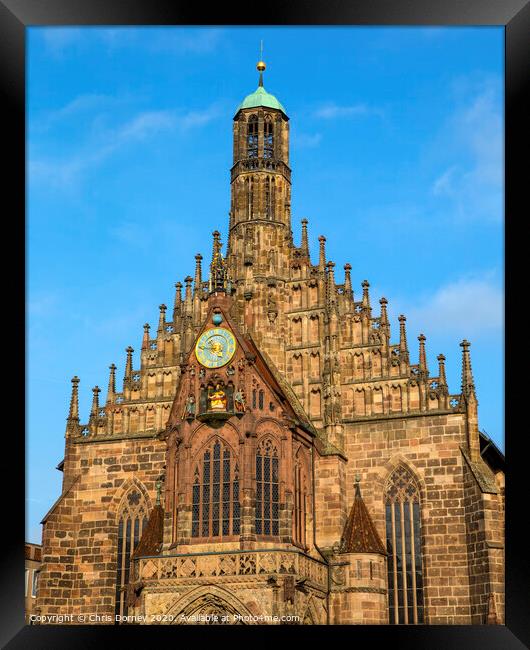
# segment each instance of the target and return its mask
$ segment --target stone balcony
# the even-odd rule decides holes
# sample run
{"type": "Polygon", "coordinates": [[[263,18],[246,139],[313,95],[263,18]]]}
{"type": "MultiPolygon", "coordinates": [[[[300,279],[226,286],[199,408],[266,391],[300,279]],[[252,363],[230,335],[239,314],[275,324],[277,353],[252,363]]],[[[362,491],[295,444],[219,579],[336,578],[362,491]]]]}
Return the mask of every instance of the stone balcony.
{"type": "Polygon", "coordinates": [[[214,577],[222,582],[228,582],[246,577],[256,577],[271,580],[293,576],[295,581],[322,591],[327,591],[328,578],[326,564],[297,550],[269,549],[265,550],[212,552],[205,554],[183,554],[138,558],[134,563],[134,575],[136,580],[141,581],[147,589],[155,584],[160,587],[167,585],[197,583],[210,583],[214,577]]]}

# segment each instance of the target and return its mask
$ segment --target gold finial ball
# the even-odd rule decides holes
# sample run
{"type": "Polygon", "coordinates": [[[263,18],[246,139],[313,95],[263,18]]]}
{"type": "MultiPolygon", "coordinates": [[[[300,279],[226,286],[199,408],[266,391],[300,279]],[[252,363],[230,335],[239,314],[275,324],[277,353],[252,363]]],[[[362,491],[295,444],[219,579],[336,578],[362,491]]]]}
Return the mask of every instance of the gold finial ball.
{"type": "Polygon", "coordinates": [[[261,72],[265,71],[266,67],[266,64],[262,61],[261,60],[257,63],[257,67],[256,65],[258,71],[261,72]]]}

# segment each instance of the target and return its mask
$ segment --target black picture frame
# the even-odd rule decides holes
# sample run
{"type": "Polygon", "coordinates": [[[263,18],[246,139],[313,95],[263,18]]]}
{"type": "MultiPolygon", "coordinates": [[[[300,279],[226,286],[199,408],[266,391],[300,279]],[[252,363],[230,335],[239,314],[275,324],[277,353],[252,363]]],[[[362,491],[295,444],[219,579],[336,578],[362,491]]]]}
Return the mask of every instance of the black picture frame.
{"type": "MultiPolygon", "coordinates": [[[[3,134],[8,146],[4,151],[4,196],[10,197],[3,222],[12,229],[10,234],[4,226],[4,260],[13,249],[13,241],[23,252],[25,243],[24,213],[25,203],[25,27],[40,25],[283,25],[505,25],[505,176],[506,252],[506,304],[516,312],[512,320],[506,320],[506,334],[517,325],[518,331],[505,339],[505,371],[506,455],[506,626],[371,626],[312,628],[270,626],[258,628],[260,637],[275,636],[285,642],[287,634],[308,636],[311,643],[346,634],[346,644],[379,645],[389,643],[401,647],[435,650],[445,648],[516,649],[530,646],[530,566],[525,501],[529,490],[524,476],[529,455],[527,426],[517,427],[517,418],[525,416],[524,383],[517,381],[515,374],[524,364],[527,319],[522,317],[524,307],[523,294],[516,294],[515,282],[525,274],[517,269],[517,261],[526,258],[515,253],[515,242],[525,239],[516,230],[530,215],[528,205],[530,134],[530,0],[354,0],[348,3],[339,0],[278,2],[204,5],[162,0],[0,0],[0,79],[5,117],[3,134]]],[[[19,382],[9,382],[4,410],[13,416],[12,424],[3,430],[3,551],[0,557],[0,642],[4,648],[80,648],[118,644],[123,647],[132,631],[135,643],[150,643],[164,635],[170,643],[207,643],[211,633],[217,644],[237,634],[252,641],[256,636],[256,628],[183,628],[140,626],[119,627],[109,626],[26,626],[24,622],[23,561],[24,538],[24,439],[17,396],[24,394],[24,368],[20,352],[24,343],[24,255],[14,255],[6,268],[3,300],[11,329],[15,326],[18,342],[10,334],[3,339],[8,357],[3,368],[19,369],[19,382]],[[20,318],[11,318],[15,305],[20,306],[20,318]]]]}

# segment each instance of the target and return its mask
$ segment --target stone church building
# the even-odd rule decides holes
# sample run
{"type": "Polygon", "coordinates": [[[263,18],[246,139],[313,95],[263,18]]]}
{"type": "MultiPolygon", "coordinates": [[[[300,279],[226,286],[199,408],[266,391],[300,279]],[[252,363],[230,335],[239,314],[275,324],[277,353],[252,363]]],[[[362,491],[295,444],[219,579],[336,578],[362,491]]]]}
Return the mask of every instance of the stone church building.
{"type": "Polygon", "coordinates": [[[303,624],[479,624],[504,622],[504,457],[479,428],[469,342],[461,341],[462,383],[456,394],[447,387],[443,354],[438,355],[438,368],[427,368],[425,335],[420,334],[412,350],[403,314],[392,333],[384,296],[375,305],[366,280],[354,289],[348,262],[340,282],[321,235],[318,260],[310,258],[308,222],[303,218],[301,242],[294,242],[291,227],[291,170],[289,164],[289,118],[283,105],[263,87],[264,63],[258,62],[259,87],[238,106],[233,119],[233,157],[228,234],[224,253],[220,233],[214,231],[211,260],[205,269],[201,253],[195,256],[195,272],[177,284],[172,309],[160,304],[157,329],[145,325],[137,362],[127,346],[122,387],[116,384],[116,366],[112,363],[104,402],[96,385],[88,422],[81,424],[78,403],[79,378],[74,377],[66,429],[62,492],[43,520],[42,559],[36,609],[40,615],[87,615],[86,622],[303,624]]]}

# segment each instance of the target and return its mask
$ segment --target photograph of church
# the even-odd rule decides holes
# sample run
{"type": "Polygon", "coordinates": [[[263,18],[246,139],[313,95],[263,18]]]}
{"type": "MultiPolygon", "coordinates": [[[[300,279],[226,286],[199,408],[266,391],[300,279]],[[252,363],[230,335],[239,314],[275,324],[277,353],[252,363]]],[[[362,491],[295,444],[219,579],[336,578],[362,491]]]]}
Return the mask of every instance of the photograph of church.
{"type": "Polygon", "coordinates": [[[114,624],[401,624],[504,624],[504,456],[480,426],[470,341],[444,353],[461,364],[461,385],[448,385],[445,354],[438,354],[436,368],[427,362],[426,335],[408,332],[406,313],[393,320],[386,309],[393,296],[374,296],[365,277],[352,277],[352,260],[331,260],[327,251],[333,238],[313,232],[309,219],[301,218],[300,238],[294,238],[291,205],[292,144],[288,96],[277,97],[265,89],[275,84],[263,59],[257,63],[256,86],[233,110],[233,122],[221,125],[232,137],[228,217],[212,232],[202,231],[205,246],[182,283],[177,281],[173,305],[160,304],[157,326],[146,324],[136,345],[125,348],[123,377],[112,363],[105,391],[95,385],[88,420],[80,411],[80,378],[73,376],[65,435],[61,493],[42,519],[42,551],[37,594],[32,608],[42,619],[65,614],[67,623],[114,624]],[[318,257],[309,253],[318,237],[318,257]]]}

